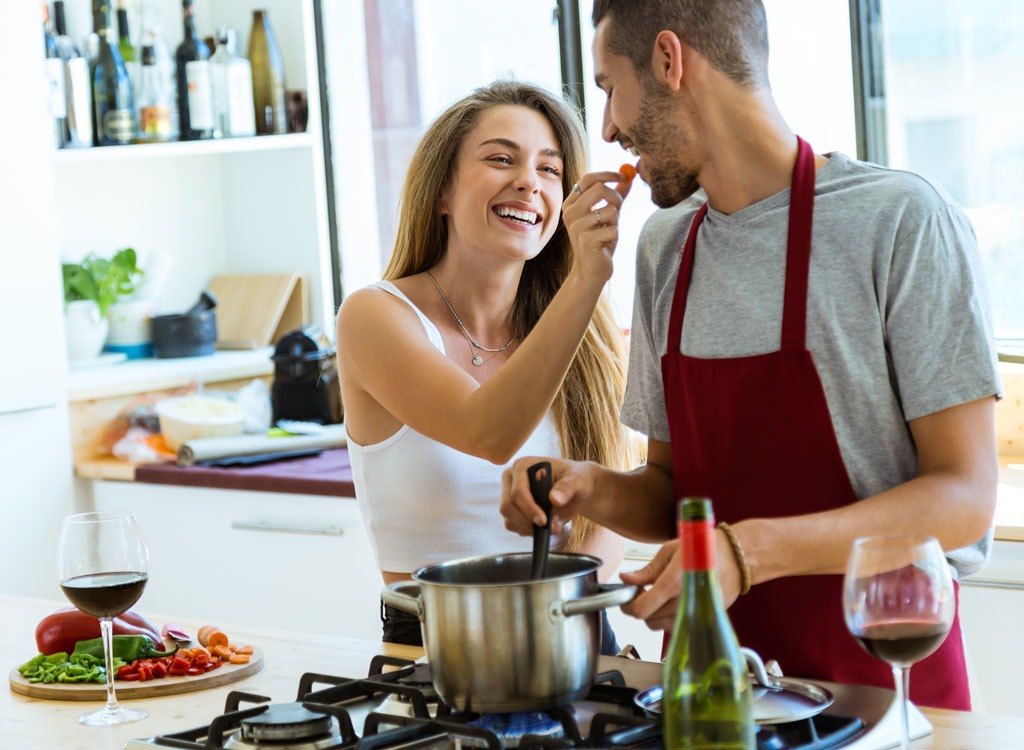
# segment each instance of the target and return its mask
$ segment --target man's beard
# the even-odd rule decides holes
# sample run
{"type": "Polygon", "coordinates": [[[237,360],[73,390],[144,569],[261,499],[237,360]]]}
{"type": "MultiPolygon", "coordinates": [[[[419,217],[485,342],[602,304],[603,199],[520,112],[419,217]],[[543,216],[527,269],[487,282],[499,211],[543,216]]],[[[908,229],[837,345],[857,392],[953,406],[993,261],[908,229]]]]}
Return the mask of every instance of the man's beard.
{"type": "Polygon", "coordinates": [[[653,203],[661,208],[674,206],[693,195],[699,188],[696,171],[688,167],[677,158],[666,156],[692,143],[691,139],[675,120],[667,97],[652,84],[644,83],[643,96],[636,122],[630,137],[634,146],[640,153],[645,163],[648,183],[653,203]]]}

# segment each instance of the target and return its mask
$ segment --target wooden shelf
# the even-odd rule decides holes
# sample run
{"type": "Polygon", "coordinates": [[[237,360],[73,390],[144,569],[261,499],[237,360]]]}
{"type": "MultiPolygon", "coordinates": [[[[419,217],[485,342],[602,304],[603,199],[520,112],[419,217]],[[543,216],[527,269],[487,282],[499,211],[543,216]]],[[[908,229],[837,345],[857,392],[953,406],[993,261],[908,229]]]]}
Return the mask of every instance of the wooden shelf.
{"type": "Polygon", "coordinates": [[[207,356],[167,359],[150,358],[125,361],[110,365],[70,372],[68,384],[68,397],[69,403],[185,387],[196,382],[207,383],[268,376],[273,374],[272,346],[253,350],[219,351],[207,356]]]}

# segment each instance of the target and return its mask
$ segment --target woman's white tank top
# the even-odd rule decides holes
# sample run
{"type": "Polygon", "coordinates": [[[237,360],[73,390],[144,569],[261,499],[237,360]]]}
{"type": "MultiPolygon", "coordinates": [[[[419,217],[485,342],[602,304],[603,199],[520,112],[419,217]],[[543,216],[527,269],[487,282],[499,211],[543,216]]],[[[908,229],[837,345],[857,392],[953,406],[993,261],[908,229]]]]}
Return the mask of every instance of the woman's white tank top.
{"type": "MultiPolygon", "coordinates": [[[[505,530],[499,507],[503,466],[454,450],[403,425],[394,435],[379,443],[363,446],[348,438],[348,446],[358,504],[381,571],[411,573],[424,566],[463,557],[531,551],[532,539],[505,530]]],[[[526,455],[560,456],[562,452],[550,411],[513,459],[526,455]]],[[[439,329],[391,282],[381,281],[372,284],[405,301],[417,313],[431,342],[442,352],[446,351],[439,329]]],[[[560,547],[564,541],[564,537],[552,538],[552,547],[560,547]]]]}

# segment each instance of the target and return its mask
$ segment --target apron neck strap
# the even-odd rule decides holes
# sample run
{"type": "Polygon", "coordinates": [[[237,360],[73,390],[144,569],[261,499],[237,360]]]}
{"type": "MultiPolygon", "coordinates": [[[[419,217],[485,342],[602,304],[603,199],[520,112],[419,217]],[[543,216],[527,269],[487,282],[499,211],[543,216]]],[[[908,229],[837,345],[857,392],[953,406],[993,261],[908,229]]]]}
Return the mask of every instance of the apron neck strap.
{"type": "MultiPolygon", "coordinates": [[[[781,348],[806,349],[806,313],[815,181],[815,165],[814,154],[809,144],[798,136],[798,152],[792,175],[788,228],[786,271],[781,348]]],[[[684,246],[669,321],[667,352],[677,351],[680,344],[683,321],[694,260],[696,240],[699,228],[708,212],[708,202],[699,209],[693,220],[684,246]]]]}

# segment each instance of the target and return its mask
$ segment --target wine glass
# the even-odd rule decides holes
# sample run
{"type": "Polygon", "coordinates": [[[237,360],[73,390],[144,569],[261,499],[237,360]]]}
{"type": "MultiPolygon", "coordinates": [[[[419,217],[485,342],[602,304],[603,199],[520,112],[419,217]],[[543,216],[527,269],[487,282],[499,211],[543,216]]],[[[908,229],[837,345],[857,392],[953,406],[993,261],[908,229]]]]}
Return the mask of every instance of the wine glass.
{"type": "Polygon", "coordinates": [[[91,726],[109,726],[139,721],[149,715],[147,711],[119,706],[115,696],[112,642],[114,617],[128,610],[141,596],[148,577],[148,552],[139,524],[130,511],[99,511],[68,516],[63,520],[58,547],[58,574],[62,590],[70,602],[82,612],[99,618],[105,659],[107,699],[105,708],[78,716],[79,722],[91,726]]]}
{"type": "Polygon", "coordinates": [[[843,607],[845,622],[851,633],[869,653],[891,664],[901,716],[901,748],[907,750],[910,746],[908,718],[909,672],[911,665],[932,654],[944,641],[952,625],[956,606],[952,579],[942,550],[935,538],[926,536],[862,537],[854,542],[844,578],[843,607]]]}

